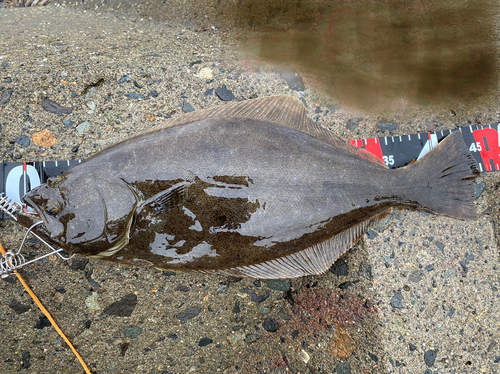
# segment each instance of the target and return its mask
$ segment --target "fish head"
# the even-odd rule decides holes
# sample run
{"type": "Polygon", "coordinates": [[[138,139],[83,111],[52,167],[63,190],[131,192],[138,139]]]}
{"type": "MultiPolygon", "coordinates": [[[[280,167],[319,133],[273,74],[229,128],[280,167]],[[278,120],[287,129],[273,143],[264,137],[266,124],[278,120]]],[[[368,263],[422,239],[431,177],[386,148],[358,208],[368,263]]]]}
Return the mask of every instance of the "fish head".
{"type": "Polygon", "coordinates": [[[119,250],[128,243],[128,233],[132,224],[137,200],[133,192],[121,181],[103,180],[89,176],[85,177],[67,177],[63,175],[56,178],[51,178],[47,183],[37,187],[24,196],[22,200],[29,209],[24,209],[17,218],[21,225],[28,227],[40,220],[44,223],[35,227],[34,231],[43,238],[71,253],[76,253],[88,256],[97,256],[113,249],[119,250]]]}

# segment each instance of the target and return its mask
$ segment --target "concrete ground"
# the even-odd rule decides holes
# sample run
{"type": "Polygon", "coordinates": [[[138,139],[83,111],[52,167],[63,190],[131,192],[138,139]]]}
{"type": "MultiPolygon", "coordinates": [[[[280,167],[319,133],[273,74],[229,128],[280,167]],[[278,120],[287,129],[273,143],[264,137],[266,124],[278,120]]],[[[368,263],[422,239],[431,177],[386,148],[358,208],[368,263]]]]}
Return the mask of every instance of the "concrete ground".
{"type": "MultiPolygon", "coordinates": [[[[327,274],[277,283],[192,274],[167,273],[147,268],[133,268],[97,260],[73,259],[66,263],[52,258],[24,268],[23,275],[95,373],[283,373],[500,373],[500,318],[498,230],[498,173],[488,173],[477,179],[486,188],[477,201],[478,220],[462,221],[417,212],[399,211],[377,226],[327,274]]],[[[106,147],[191,108],[197,110],[225,104],[213,90],[225,86],[238,100],[282,94],[298,97],[307,105],[307,115],[346,139],[381,136],[380,123],[397,123],[393,135],[448,129],[471,123],[496,124],[500,113],[496,84],[484,84],[486,95],[474,101],[459,95],[448,100],[414,100],[414,94],[394,98],[391,93],[377,106],[350,101],[351,96],[325,94],[321,78],[297,67],[305,87],[297,76],[287,76],[271,62],[263,62],[242,52],[247,45],[229,11],[232,2],[146,2],[134,4],[109,0],[103,3],[53,4],[44,7],[0,9],[0,159],[10,162],[19,161],[84,159],[106,147]],[[59,115],[42,108],[43,98],[73,110],[59,115]],[[40,146],[36,134],[48,128],[58,143],[40,146]],[[24,134],[30,142],[16,142],[24,134]]],[[[13,276],[0,281],[0,373],[82,373],[80,365],[13,276]]],[[[6,250],[18,247],[24,231],[12,222],[1,222],[0,239],[6,250]]],[[[24,250],[29,257],[44,252],[42,244],[32,240],[24,250]]],[[[337,90],[346,92],[345,81],[340,81],[337,90]]]]}

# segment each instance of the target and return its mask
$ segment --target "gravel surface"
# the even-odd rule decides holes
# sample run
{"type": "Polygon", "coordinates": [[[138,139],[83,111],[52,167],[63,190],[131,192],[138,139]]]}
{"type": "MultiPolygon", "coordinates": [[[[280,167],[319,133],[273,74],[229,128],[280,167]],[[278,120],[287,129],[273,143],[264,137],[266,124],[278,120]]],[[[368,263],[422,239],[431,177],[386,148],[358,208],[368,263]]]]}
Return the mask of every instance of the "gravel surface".
{"type": "MultiPolygon", "coordinates": [[[[500,177],[493,172],[478,179],[478,220],[465,222],[418,212],[398,211],[375,227],[328,272],[323,275],[290,280],[267,281],[188,274],[122,266],[102,261],[77,257],[67,262],[50,258],[24,268],[23,275],[89,365],[97,373],[308,373],[500,373],[500,337],[499,254],[495,236],[499,230],[498,190],[500,177]]],[[[298,69],[252,60],[242,55],[233,33],[213,11],[205,22],[180,22],[189,18],[182,9],[178,19],[158,20],[141,17],[140,7],[124,6],[92,10],[53,5],[37,8],[0,9],[0,159],[10,161],[85,159],[105,147],[151,127],[167,118],[233,101],[282,94],[294,95],[305,103],[309,117],[347,139],[448,129],[471,123],[496,124],[500,111],[497,95],[487,96],[477,103],[458,102],[420,106],[398,101],[396,110],[379,112],[354,109],[316,89],[314,77],[298,69]]],[[[14,277],[0,280],[1,373],[82,373],[79,363],[14,277]]],[[[0,223],[1,242],[6,249],[16,249],[24,231],[9,221],[0,223]]],[[[34,239],[24,249],[28,259],[46,250],[34,239]]],[[[181,1],[173,2],[172,10],[180,9],[181,1]]],[[[200,5],[197,15],[208,5],[200,5]]]]}

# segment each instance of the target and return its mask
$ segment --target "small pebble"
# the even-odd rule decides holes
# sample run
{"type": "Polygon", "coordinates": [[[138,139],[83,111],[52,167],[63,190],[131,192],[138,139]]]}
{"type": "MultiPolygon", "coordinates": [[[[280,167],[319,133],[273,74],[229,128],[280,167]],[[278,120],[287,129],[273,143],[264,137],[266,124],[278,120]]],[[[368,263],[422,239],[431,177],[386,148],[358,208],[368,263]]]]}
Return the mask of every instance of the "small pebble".
{"type": "Polygon", "coordinates": [[[240,313],[241,311],[240,307],[240,303],[239,301],[235,301],[235,304],[232,311],[234,312],[232,313],[240,313]]]}
{"type": "Polygon", "coordinates": [[[21,362],[22,362],[21,367],[22,369],[26,369],[30,368],[31,364],[30,363],[31,355],[29,351],[22,351],[21,362]]]}
{"type": "Polygon", "coordinates": [[[36,329],[43,329],[43,328],[51,326],[51,322],[49,320],[46,316],[40,316],[38,321],[37,322],[35,326],[36,329]]]}
{"type": "Polygon", "coordinates": [[[139,328],[128,326],[130,327],[126,327],[123,329],[124,331],[125,336],[130,339],[134,339],[136,338],[141,334],[142,330],[143,329],[139,328]]]}
{"type": "Polygon", "coordinates": [[[213,343],[213,341],[212,339],[207,337],[202,337],[204,338],[201,338],[198,344],[198,346],[203,347],[208,345],[212,343],[213,343]]]}
{"type": "Polygon", "coordinates": [[[288,292],[290,289],[290,282],[286,280],[281,280],[277,279],[279,280],[265,280],[265,282],[270,289],[278,291],[288,292]]]}
{"type": "Polygon", "coordinates": [[[74,122],[70,119],[67,119],[63,120],[63,122],[64,126],[69,128],[73,126],[74,124],[74,122]]]}
{"type": "Polygon", "coordinates": [[[360,276],[362,276],[371,281],[374,279],[374,270],[372,265],[367,263],[364,263],[364,262],[360,264],[359,273],[360,276]]]}
{"type": "Polygon", "coordinates": [[[89,269],[91,270],[87,271],[85,277],[89,283],[93,286],[98,288],[102,286],[101,285],[95,281],[92,277],[93,271],[93,269],[89,269]]]}
{"type": "Polygon", "coordinates": [[[30,306],[24,305],[18,301],[14,299],[7,305],[14,310],[16,314],[22,314],[30,310],[30,306]]]}
{"type": "Polygon", "coordinates": [[[76,127],[76,129],[79,134],[83,134],[83,133],[87,128],[91,127],[91,123],[88,121],[84,121],[86,122],[83,122],[76,127]]]}
{"type": "Polygon", "coordinates": [[[434,269],[434,264],[430,264],[426,266],[425,267],[424,269],[427,271],[430,271],[434,269]]]}
{"type": "Polygon", "coordinates": [[[466,262],[460,261],[459,260],[459,265],[460,265],[464,273],[468,273],[468,268],[466,264],[464,263],[466,262]]]}
{"type": "Polygon", "coordinates": [[[13,92],[13,90],[12,89],[8,89],[10,90],[3,91],[1,96],[0,97],[0,107],[1,107],[8,103],[10,99],[13,92]]]}
{"type": "Polygon", "coordinates": [[[145,97],[144,95],[133,92],[129,92],[131,93],[127,93],[126,96],[129,99],[144,99],[145,97]]]}
{"type": "Polygon", "coordinates": [[[411,343],[409,343],[409,347],[410,351],[415,351],[417,348],[417,346],[416,346],[411,343]]]}
{"type": "Polygon", "coordinates": [[[443,251],[445,247],[445,244],[439,241],[436,241],[435,244],[441,252],[442,251],[443,251]]]}
{"type": "Polygon", "coordinates": [[[182,109],[183,112],[185,113],[194,112],[195,110],[195,108],[190,104],[186,102],[184,102],[182,109]]]}
{"type": "Polygon", "coordinates": [[[256,303],[260,303],[266,300],[270,295],[269,291],[266,291],[263,295],[259,296],[257,294],[253,293],[252,293],[251,297],[251,301],[256,303]]]}
{"type": "Polygon", "coordinates": [[[338,365],[337,364],[336,370],[335,368],[337,374],[350,374],[351,370],[351,367],[349,363],[342,363],[338,365]]]}
{"type": "Polygon", "coordinates": [[[84,270],[89,261],[89,259],[85,258],[81,259],[74,259],[71,264],[70,267],[71,270],[84,270]]]}
{"type": "Polygon", "coordinates": [[[278,330],[279,326],[278,322],[274,319],[266,317],[263,322],[262,325],[265,330],[269,332],[275,332],[278,330]]]}
{"type": "Polygon", "coordinates": [[[121,84],[126,82],[130,80],[130,76],[128,74],[119,79],[118,83],[121,84]]]}
{"type": "Polygon", "coordinates": [[[298,357],[300,360],[307,364],[309,362],[310,358],[309,354],[305,351],[302,349],[299,354],[298,357]]]}
{"type": "Polygon", "coordinates": [[[15,142],[23,147],[27,147],[30,146],[31,143],[29,138],[25,135],[22,135],[18,137],[15,142]]]}
{"type": "Polygon", "coordinates": [[[221,100],[226,101],[231,101],[235,99],[235,97],[233,93],[227,89],[226,85],[224,85],[221,87],[216,89],[215,92],[216,94],[221,100]]]}
{"type": "Polygon", "coordinates": [[[200,79],[202,79],[206,81],[213,79],[213,73],[212,69],[208,67],[201,68],[197,75],[200,79]]]}
{"type": "Polygon", "coordinates": [[[47,98],[43,98],[41,102],[41,105],[43,109],[51,113],[57,114],[60,115],[65,114],[69,114],[71,113],[73,109],[71,108],[64,107],[47,98]]]}
{"type": "Polygon", "coordinates": [[[394,308],[402,309],[403,307],[402,300],[403,302],[403,296],[399,293],[395,293],[390,302],[391,306],[394,308]]]}
{"type": "Polygon", "coordinates": [[[437,353],[433,350],[429,350],[424,353],[424,359],[425,363],[428,367],[432,367],[434,365],[437,355],[437,353]]]}
{"type": "Polygon", "coordinates": [[[486,185],[484,182],[482,182],[474,184],[475,190],[475,200],[479,199],[479,198],[482,194],[484,190],[486,185]]]}
{"type": "Polygon", "coordinates": [[[125,317],[130,317],[137,303],[137,295],[133,294],[128,294],[123,297],[118,301],[111,304],[104,309],[103,313],[109,315],[125,317]]]}
{"type": "Polygon", "coordinates": [[[277,311],[279,312],[277,313],[279,317],[280,317],[284,320],[289,320],[292,318],[282,310],[279,310],[281,311],[277,311]]]}
{"type": "Polygon", "coordinates": [[[452,307],[449,312],[448,315],[448,317],[451,317],[449,318],[453,317],[454,313],[456,312],[456,308],[454,307],[452,307]]]}
{"type": "Polygon", "coordinates": [[[182,312],[176,315],[176,318],[180,320],[182,325],[183,324],[185,323],[190,319],[191,319],[195,317],[199,314],[201,313],[201,309],[196,307],[190,307],[192,308],[188,308],[182,312]]]}
{"type": "Polygon", "coordinates": [[[339,259],[331,266],[329,270],[334,274],[340,276],[344,276],[348,275],[348,271],[349,271],[348,265],[345,260],[341,259],[339,259]]]}
{"type": "Polygon", "coordinates": [[[367,235],[368,239],[373,239],[377,237],[378,235],[379,234],[374,231],[370,229],[366,232],[366,237],[367,235]]]}

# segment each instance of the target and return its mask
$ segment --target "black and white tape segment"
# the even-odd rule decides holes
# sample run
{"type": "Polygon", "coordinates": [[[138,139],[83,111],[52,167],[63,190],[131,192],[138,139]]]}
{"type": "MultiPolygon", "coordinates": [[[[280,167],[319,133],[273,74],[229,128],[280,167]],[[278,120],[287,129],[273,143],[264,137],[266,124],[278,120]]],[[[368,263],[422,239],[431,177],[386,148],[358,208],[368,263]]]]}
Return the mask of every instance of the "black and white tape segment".
{"type": "MultiPolygon", "coordinates": [[[[437,145],[439,141],[449,134],[454,131],[461,131],[465,143],[478,163],[478,167],[481,172],[487,172],[500,170],[500,124],[481,126],[476,125],[462,127],[458,129],[401,136],[392,136],[349,141],[352,145],[364,148],[382,160],[391,168],[396,168],[404,166],[413,161],[419,159],[437,145]]],[[[0,194],[4,193],[10,200],[19,201],[31,189],[46,182],[48,178],[57,176],[81,162],[81,160],[73,160],[69,161],[50,161],[15,163],[0,163],[0,194]]],[[[0,219],[7,218],[0,211],[0,219]]]]}

